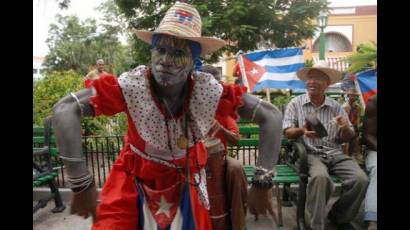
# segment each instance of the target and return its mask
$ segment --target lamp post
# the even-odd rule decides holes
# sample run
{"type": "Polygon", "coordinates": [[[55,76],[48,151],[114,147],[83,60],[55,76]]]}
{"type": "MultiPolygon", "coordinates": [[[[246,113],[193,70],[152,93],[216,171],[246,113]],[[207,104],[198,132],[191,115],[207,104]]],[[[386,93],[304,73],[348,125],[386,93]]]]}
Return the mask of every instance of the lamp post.
{"type": "Polygon", "coordinates": [[[320,34],[319,47],[319,60],[325,60],[325,40],[324,29],[327,25],[328,21],[328,14],[327,12],[322,10],[322,12],[321,10],[317,19],[317,23],[321,30],[320,34]]]}

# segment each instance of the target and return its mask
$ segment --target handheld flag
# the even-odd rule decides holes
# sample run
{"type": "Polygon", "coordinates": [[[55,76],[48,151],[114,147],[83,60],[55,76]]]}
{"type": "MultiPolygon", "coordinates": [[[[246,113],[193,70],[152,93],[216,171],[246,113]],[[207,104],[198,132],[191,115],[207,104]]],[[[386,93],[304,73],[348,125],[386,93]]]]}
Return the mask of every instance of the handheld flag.
{"type": "Polygon", "coordinates": [[[363,104],[366,105],[368,101],[369,98],[376,94],[377,94],[377,72],[375,69],[371,69],[365,71],[354,74],[350,76],[350,79],[355,82],[356,89],[357,89],[362,96],[361,99],[363,104]]]}

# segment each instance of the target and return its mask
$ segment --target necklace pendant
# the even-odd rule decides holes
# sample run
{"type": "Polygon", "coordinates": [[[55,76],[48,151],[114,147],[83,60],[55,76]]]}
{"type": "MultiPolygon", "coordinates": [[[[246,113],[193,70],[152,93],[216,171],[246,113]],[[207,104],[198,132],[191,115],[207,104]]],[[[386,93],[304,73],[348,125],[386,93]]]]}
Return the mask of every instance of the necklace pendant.
{"type": "Polygon", "coordinates": [[[182,135],[177,139],[177,146],[181,149],[186,149],[188,146],[188,141],[186,137],[182,135]]]}

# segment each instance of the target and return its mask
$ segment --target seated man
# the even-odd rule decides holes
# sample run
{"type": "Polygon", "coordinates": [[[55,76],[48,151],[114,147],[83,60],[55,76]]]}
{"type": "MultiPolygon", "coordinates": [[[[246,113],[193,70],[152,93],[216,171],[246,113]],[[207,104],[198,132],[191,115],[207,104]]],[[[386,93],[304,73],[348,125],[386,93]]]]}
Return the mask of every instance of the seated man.
{"type": "Polygon", "coordinates": [[[308,163],[310,179],[307,190],[307,206],[308,222],[312,229],[319,230],[325,229],[325,225],[326,205],[333,190],[333,184],[329,174],[335,175],[341,179],[343,192],[338,201],[333,206],[327,217],[341,229],[353,229],[350,223],[355,217],[364,198],[367,189],[368,179],[366,175],[361,169],[358,164],[342,152],[341,143],[349,141],[354,135],[354,131],[345,111],[342,109],[341,105],[334,100],[325,96],[325,91],[329,85],[336,83],[342,79],[342,73],[332,69],[328,68],[326,63],[320,62],[313,67],[300,69],[297,73],[298,78],[306,82],[307,93],[293,98],[289,103],[286,109],[283,124],[284,135],[289,139],[293,139],[302,138],[307,149],[308,155],[308,163]],[[314,112],[327,131],[329,136],[322,138],[306,123],[306,117],[314,112]]]}
{"type": "Polygon", "coordinates": [[[366,161],[366,169],[368,170],[370,179],[369,187],[368,187],[365,200],[365,213],[364,220],[369,222],[369,230],[377,230],[377,94],[369,99],[367,106],[365,110],[364,125],[364,136],[366,143],[366,152],[367,156],[366,161]]]}
{"type": "MultiPolygon", "coordinates": [[[[241,162],[227,155],[227,142],[237,145],[240,139],[239,129],[237,125],[236,120],[232,117],[236,115],[234,113],[230,116],[216,116],[216,119],[210,131],[211,136],[218,137],[224,145],[225,149],[227,167],[226,169],[227,197],[230,210],[231,223],[234,223],[235,229],[242,230],[246,227],[245,223],[247,191],[247,182],[245,173],[241,162]]],[[[206,64],[202,69],[203,72],[211,73],[215,78],[215,79],[223,85],[225,84],[221,80],[221,75],[217,68],[206,64]]],[[[225,85],[226,88],[230,86],[225,85]]]]}

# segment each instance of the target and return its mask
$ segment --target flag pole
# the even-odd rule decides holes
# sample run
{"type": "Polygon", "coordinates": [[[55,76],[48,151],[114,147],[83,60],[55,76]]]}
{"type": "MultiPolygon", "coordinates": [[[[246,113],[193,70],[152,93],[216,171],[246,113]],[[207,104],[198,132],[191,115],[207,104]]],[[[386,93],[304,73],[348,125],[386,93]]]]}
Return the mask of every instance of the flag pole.
{"type": "Polygon", "coordinates": [[[266,90],[267,101],[270,103],[271,102],[270,97],[270,89],[268,88],[264,89],[266,90]]]}
{"type": "Polygon", "coordinates": [[[241,53],[238,57],[238,60],[240,68],[242,79],[241,79],[243,84],[247,87],[247,91],[249,94],[250,90],[249,85],[247,79],[246,72],[244,66],[242,54],[241,53]]]}
{"type": "Polygon", "coordinates": [[[362,92],[361,92],[359,84],[357,78],[356,73],[354,79],[354,81],[353,82],[355,86],[356,89],[360,95],[359,97],[363,108],[364,110],[366,107],[366,105],[364,101],[362,92]]]}

